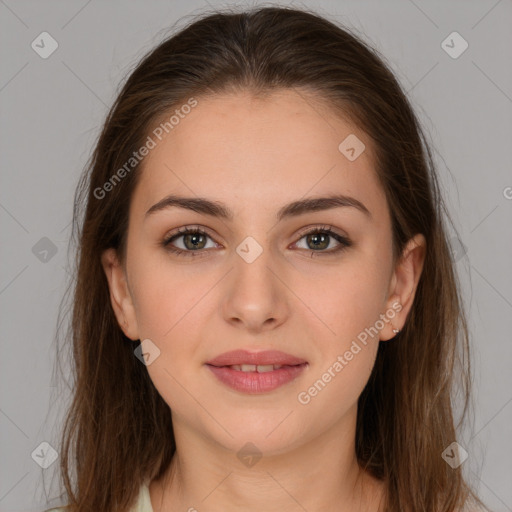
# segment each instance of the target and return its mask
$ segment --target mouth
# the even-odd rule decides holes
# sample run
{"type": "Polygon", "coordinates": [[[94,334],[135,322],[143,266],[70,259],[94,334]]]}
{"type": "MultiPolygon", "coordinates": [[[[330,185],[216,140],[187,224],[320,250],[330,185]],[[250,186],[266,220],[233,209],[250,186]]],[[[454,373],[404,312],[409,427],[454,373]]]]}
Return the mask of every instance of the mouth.
{"type": "Polygon", "coordinates": [[[243,393],[256,394],[270,392],[292,381],[301,375],[308,365],[306,360],[278,351],[251,352],[243,350],[239,350],[223,354],[205,363],[209,369],[219,381],[230,388],[243,393]]]}
{"type": "Polygon", "coordinates": [[[243,365],[239,365],[221,366],[226,367],[236,371],[249,372],[265,373],[280,369],[284,366],[295,366],[293,365],[272,365],[274,364],[266,365],[241,364],[243,365]]]}

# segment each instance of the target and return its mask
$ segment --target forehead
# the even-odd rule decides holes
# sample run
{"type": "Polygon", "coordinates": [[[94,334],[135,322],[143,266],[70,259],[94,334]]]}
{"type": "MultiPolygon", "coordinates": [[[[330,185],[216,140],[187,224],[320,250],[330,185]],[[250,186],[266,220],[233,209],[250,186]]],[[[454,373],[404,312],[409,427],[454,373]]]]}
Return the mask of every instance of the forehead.
{"type": "MultiPolygon", "coordinates": [[[[196,98],[197,104],[188,114],[180,116],[179,122],[160,140],[152,135],[156,145],[143,160],[140,179],[132,201],[136,209],[145,211],[164,196],[171,193],[212,198],[240,209],[276,210],[284,203],[303,197],[339,193],[355,196],[377,215],[385,208],[385,198],[376,176],[371,142],[366,134],[345,119],[335,114],[326,104],[303,92],[288,89],[274,92],[263,98],[255,98],[250,92],[244,92],[196,98]],[[364,143],[365,148],[355,160],[350,160],[343,152],[348,144],[343,142],[348,140],[358,153],[364,143]]],[[[173,111],[162,119],[169,119],[173,111]]]]}

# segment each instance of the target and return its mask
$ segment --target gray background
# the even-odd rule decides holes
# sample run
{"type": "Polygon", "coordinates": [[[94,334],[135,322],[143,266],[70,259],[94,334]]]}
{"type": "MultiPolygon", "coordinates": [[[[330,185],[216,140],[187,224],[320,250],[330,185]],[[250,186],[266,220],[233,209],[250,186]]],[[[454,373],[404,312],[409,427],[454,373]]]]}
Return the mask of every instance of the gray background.
{"type": "MultiPolygon", "coordinates": [[[[57,435],[68,395],[55,395],[57,382],[52,376],[55,359],[54,340],[58,309],[67,279],[67,255],[73,191],[106,113],[124,76],[145,52],[162,40],[180,18],[227,4],[214,1],[71,1],[65,2],[0,0],[1,67],[0,90],[1,120],[1,166],[0,212],[1,234],[0,299],[2,327],[0,418],[0,512],[38,510],[46,506],[43,478],[47,488],[55,479],[56,463],[44,470],[30,457],[44,440],[57,448],[57,435]],[[59,43],[56,52],[43,60],[30,45],[45,30],[59,43]]],[[[463,467],[493,511],[512,511],[511,371],[512,291],[511,255],[512,185],[512,4],[511,0],[451,1],[400,0],[390,1],[310,1],[301,4],[361,32],[363,37],[382,52],[404,86],[434,144],[441,181],[461,240],[452,239],[469,318],[475,379],[474,424],[462,432],[458,442],[470,453],[463,467]],[[440,44],[455,30],[470,44],[467,50],[457,58],[450,57],[440,44]]],[[[50,487],[50,497],[56,496],[56,487],[50,487]]],[[[236,4],[251,6],[258,2],[236,4]]]]}

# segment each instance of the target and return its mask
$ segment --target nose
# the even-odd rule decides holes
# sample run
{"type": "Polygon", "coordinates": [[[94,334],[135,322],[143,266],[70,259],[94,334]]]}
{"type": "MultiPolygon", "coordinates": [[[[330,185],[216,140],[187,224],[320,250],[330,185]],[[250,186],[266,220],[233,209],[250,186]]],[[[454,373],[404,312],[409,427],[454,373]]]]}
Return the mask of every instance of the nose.
{"type": "Polygon", "coordinates": [[[268,250],[263,250],[256,259],[252,261],[236,254],[234,258],[234,267],[227,278],[223,306],[223,316],[227,322],[240,329],[244,329],[253,333],[274,329],[286,321],[289,314],[289,302],[290,293],[285,285],[286,279],[284,275],[284,270],[273,261],[268,250]]]}

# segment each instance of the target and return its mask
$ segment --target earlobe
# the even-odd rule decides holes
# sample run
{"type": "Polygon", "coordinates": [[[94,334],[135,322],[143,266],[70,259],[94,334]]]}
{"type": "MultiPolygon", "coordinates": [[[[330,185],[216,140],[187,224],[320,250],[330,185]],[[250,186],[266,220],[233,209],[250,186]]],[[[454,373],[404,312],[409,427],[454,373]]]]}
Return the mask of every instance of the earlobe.
{"type": "Polygon", "coordinates": [[[389,319],[381,333],[380,340],[388,340],[393,338],[402,330],[413,303],[420,277],[422,273],[426,252],[426,241],[424,235],[418,234],[407,243],[401,257],[396,265],[391,282],[388,297],[386,304],[386,315],[389,319]],[[387,312],[393,312],[393,317],[387,315],[387,312]]]}
{"type": "Polygon", "coordinates": [[[111,304],[115,314],[118,324],[128,338],[135,340],[139,339],[136,319],[135,310],[123,267],[119,261],[116,250],[111,248],[103,252],[101,258],[101,262],[108,282],[111,304]]]}

